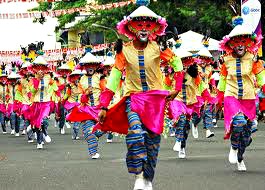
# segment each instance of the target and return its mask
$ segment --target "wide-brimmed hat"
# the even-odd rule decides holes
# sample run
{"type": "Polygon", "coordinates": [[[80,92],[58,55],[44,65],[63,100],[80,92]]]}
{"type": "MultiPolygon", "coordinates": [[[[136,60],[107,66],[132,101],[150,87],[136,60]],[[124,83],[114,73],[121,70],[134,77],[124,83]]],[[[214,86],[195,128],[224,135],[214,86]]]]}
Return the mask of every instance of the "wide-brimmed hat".
{"type": "Polygon", "coordinates": [[[184,49],[180,48],[176,49],[174,49],[174,54],[182,60],[182,63],[184,67],[187,67],[193,64],[194,64],[193,55],[193,54],[184,49]]]}
{"type": "Polygon", "coordinates": [[[17,79],[21,78],[21,76],[15,72],[13,71],[8,75],[8,79],[17,79]]]}
{"type": "Polygon", "coordinates": [[[220,43],[220,49],[226,51],[227,54],[229,54],[233,52],[233,47],[235,47],[239,45],[243,45],[246,46],[247,51],[252,52],[250,53],[255,53],[257,52],[260,45],[261,44],[262,36],[257,36],[251,29],[246,23],[245,25],[243,18],[239,16],[233,18],[232,23],[234,27],[232,31],[229,34],[229,35],[224,36],[221,42],[220,43]]]}
{"type": "Polygon", "coordinates": [[[161,36],[165,34],[165,30],[167,26],[167,24],[166,19],[161,17],[145,6],[140,6],[133,12],[128,16],[123,18],[125,19],[118,23],[117,28],[119,33],[126,36],[131,39],[135,39],[136,37],[135,33],[138,32],[131,28],[130,23],[132,21],[137,21],[142,22],[146,20],[151,21],[156,23],[156,24],[155,28],[151,31],[150,32],[149,40],[153,40],[156,39],[157,36],[161,36]]]}

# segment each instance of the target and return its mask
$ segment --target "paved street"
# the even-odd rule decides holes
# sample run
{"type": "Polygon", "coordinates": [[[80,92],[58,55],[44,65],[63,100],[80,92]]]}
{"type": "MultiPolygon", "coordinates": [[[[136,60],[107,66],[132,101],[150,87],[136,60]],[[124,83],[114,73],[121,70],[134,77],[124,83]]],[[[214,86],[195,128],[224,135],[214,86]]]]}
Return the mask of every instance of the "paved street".
{"type": "MultiPolygon", "coordinates": [[[[24,136],[15,137],[8,134],[4,135],[0,134],[0,190],[133,190],[134,176],[128,175],[124,160],[126,152],[126,147],[123,139],[115,136],[114,143],[110,144],[105,143],[105,135],[100,142],[100,152],[103,157],[99,160],[94,160],[88,159],[87,152],[87,145],[83,140],[73,141],[71,139],[70,129],[66,129],[67,135],[59,135],[58,130],[50,125],[49,132],[53,141],[49,145],[45,144],[44,150],[36,150],[36,144],[28,144],[24,136]]],[[[265,125],[260,123],[258,133],[255,135],[253,143],[246,153],[246,164],[248,171],[243,173],[237,172],[235,165],[230,165],[227,158],[229,150],[229,142],[224,142],[223,136],[222,120],[219,124],[219,128],[215,129],[216,136],[210,140],[205,139],[203,131],[200,125],[200,136],[198,140],[194,140],[190,135],[187,151],[187,159],[183,160],[177,159],[177,154],[171,150],[174,143],[174,138],[170,137],[162,140],[160,155],[154,185],[154,190],[222,190],[226,189],[237,190],[265,190],[265,125]]]]}

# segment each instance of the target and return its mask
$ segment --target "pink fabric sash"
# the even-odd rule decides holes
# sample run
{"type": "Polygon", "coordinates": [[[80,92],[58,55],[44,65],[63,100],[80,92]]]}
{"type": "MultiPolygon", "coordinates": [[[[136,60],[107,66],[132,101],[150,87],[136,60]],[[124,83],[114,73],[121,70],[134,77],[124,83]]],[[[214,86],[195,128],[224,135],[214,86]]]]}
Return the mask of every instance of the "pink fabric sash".
{"type": "Polygon", "coordinates": [[[64,105],[64,108],[69,111],[73,109],[75,106],[79,106],[81,104],[78,102],[72,102],[72,103],[67,100],[64,105]]]}
{"type": "Polygon", "coordinates": [[[6,107],[6,105],[4,104],[0,104],[0,112],[1,112],[5,114],[7,110],[6,107]]]}
{"type": "Polygon", "coordinates": [[[239,113],[243,113],[244,115],[248,117],[248,119],[253,120],[256,118],[256,110],[255,99],[251,100],[239,100],[234,97],[230,96],[226,97],[224,97],[224,116],[225,132],[225,136],[227,136],[227,134],[230,134],[231,126],[232,121],[233,117],[239,113]]]}
{"type": "Polygon", "coordinates": [[[31,115],[30,121],[32,126],[35,126],[36,128],[40,128],[41,126],[42,121],[44,118],[49,116],[50,112],[50,102],[34,102],[31,107],[30,109],[31,115]]]}

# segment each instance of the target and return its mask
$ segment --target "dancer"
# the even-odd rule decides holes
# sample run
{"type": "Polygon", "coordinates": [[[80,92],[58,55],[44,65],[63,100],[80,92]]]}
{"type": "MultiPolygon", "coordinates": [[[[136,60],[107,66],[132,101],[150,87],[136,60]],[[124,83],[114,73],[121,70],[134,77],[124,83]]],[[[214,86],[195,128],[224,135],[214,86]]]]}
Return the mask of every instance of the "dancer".
{"type": "Polygon", "coordinates": [[[237,164],[238,171],[246,171],[246,167],[244,161],[244,154],[247,146],[249,146],[252,141],[251,136],[251,128],[254,124],[254,120],[256,117],[256,110],[255,101],[256,97],[255,92],[255,84],[254,80],[256,76],[257,83],[262,89],[263,93],[265,90],[265,73],[263,65],[261,61],[256,61],[255,55],[261,42],[261,37],[254,34],[248,27],[243,24],[243,17],[235,17],[233,20],[234,28],[230,33],[230,34],[224,37],[220,44],[222,49],[227,53],[223,58],[224,62],[221,68],[221,77],[218,86],[219,92],[218,96],[220,100],[223,95],[224,97],[224,116],[225,134],[224,139],[231,139],[231,146],[229,156],[230,163],[237,164]]]}
{"type": "Polygon", "coordinates": [[[44,137],[46,142],[51,142],[51,138],[49,137],[48,132],[47,130],[49,125],[48,119],[50,112],[51,102],[51,94],[49,89],[51,85],[55,85],[52,80],[50,74],[48,73],[50,69],[48,64],[40,54],[33,62],[32,66],[31,67],[32,71],[35,73],[35,78],[32,79],[33,86],[32,84],[31,88],[32,96],[33,103],[30,109],[31,113],[30,120],[31,126],[33,129],[37,134],[37,149],[42,149],[44,141],[43,137],[44,137]]]}
{"type": "MultiPolygon", "coordinates": [[[[212,74],[212,68],[211,64],[213,63],[213,58],[211,54],[206,47],[203,47],[197,54],[198,64],[199,68],[198,66],[199,73],[209,93],[211,92],[210,85],[213,90],[216,90],[215,81],[211,78],[212,74]]],[[[210,138],[214,136],[214,132],[210,130],[214,127],[213,120],[213,115],[214,105],[216,105],[209,102],[205,102],[201,109],[201,117],[199,117],[195,112],[193,115],[192,129],[192,133],[194,138],[198,138],[198,129],[197,127],[201,119],[203,120],[203,124],[206,134],[206,138],[210,138]]]]}
{"type": "Polygon", "coordinates": [[[2,64],[4,65],[1,65],[1,69],[0,82],[0,120],[2,131],[3,134],[7,134],[5,118],[6,118],[6,113],[7,99],[6,101],[7,95],[7,90],[8,92],[7,85],[7,75],[5,69],[6,64],[2,64]]]}
{"type": "MultiPolygon", "coordinates": [[[[80,105],[81,95],[83,94],[83,90],[79,82],[82,74],[81,70],[77,70],[77,69],[73,71],[72,72],[68,77],[69,84],[66,87],[66,94],[64,98],[65,103],[64,104],[65,111],[69,113],[73,108],[80,105]]],[[[79,138],[78,134],[79,132],[79,127],[80,123],[78,122],[74,122],[73,125],[72,139],[74,140],[78,140],[79,138]]]]}
{"type": "MultiPolygon", "coordinates": [[[[104,131],[111,131],[126,134],[127,154],[126,161],[129,173],[136,174],[134,190],[152,190],[152,182],[154,178],[155,171],[160,144],[161,134],[163,130],[164,112],[166,101],[166,97],[170,100],[175,98],[178,93],[178,90],[170,92],[161,90],[163,86],[162,74],[160,68],[160,59],[172,66],[175,72],[180,72],[183,68],[181,60],[176,57],[169,48],[161,51],[159,46],[155,40],[157,36],[163,35],[167,25],[165,19],[159,16],[145,6],[141,6],[119,23],[117,27],[120,33],[129,37],[132,41],[124,44],[119,40],[116,47],[117,50],[116,61],[109,77],[106,90],[101,94],[100,104],[101,110],[99,114],[99,120],[102,124],[101,129],[104,131]],[[108,106],[120,83],[121,77],[124,69],[126,73],[125,82],[125,97],[117,104],[108,110],[108,106]]],[[[176,78],[177,81],[182,81],[182,78],[176,78]]]]}

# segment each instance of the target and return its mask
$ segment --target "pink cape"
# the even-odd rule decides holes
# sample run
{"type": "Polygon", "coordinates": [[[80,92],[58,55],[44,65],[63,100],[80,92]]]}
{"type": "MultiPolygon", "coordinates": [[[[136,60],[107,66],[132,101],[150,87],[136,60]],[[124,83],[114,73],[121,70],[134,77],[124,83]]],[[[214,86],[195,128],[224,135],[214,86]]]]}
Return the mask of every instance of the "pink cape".
{"type": "Polygon", "coordinates": [[[24,116],[25,119],[30,120],[31,116],[31,114],[30,105],[26,104],[22,104],[21,109],[21,115],[24,116]]]}
{"type": "Polygon", "coordinates": [[[75,107],[80,105],[80,103],[78,102],[70,102],[67,100],[64,105],[64,108],[69,111],[73,109],[75,107]]]}
{"type": "Polygon", "coordinates": [[[234,116],[241,112],[242,113],[246,116],[249,118],[247,119],[254,120],[256,117],[256,110],[255,99],[251,100],[239,100],[234,97],[230,96],[226,97],[224,97],[224,117],[225,133],[225,137],[223,138],[228,139],[230,136],[231,130],[231,126],[232,120],[234,116]]]}
{"type": "Polygon", "coordinates": [[[6,105],[4,104],[0,104],[0,112],[1,112],[5,114],[7,110],[6,107],[6,105]]]}
{"type": "MultiPolygon", "coordinates": [[[[167,91],[163,91],[155,90],[153,91],[143,92],[141,93],[131,94],[130,99],[131,97],[131,110],[139,114],[142,122],[145,126],[147,128],[153,132],[160,135],[163,131],[164,114],[166,102],[166,96],[170,93],[167,91]]],[[[125,97],[120,101],[108,111],[103,125],[98,123],[94,128],[94,130],[99,129],[103,131],[109,131],[116,132],[122,134],[127,134],[129,126],[128,121],[126,110],[126,102],[127,97],[125,97]]],[[[88,120],[93,120],[97,121],[98,114],[101,108],[97,107],[84,106],[80,106],[74,108],[71,113],[67,115],[67,120],[74,122],[80,122],[88,120]]]]}
{"type": "Polygon", "coordinates": [[[71,112],[66,116],[66,119],[71,122],[81,122],[89,120],[93,120],[97,121],[98,114],[100,110],[100,108],[95,106],[80,105],[73,108],[71,112]]]}
{"type": "MultiPolygon", "coordinates": [[[[130,95],[131,101],[131,111],[138,113],[139,116],[144,126],[151,131],[157,134],[161,134],[163,131],[164,115],[166,103],[166,98],[170,92],[166,91],[155,90],[151,91],[132,94],[130,95]]],[[[95,127],[95,129],[100,129],[103,131],[109,131],[116,132],[122,134],[127,134],[128,132],[129,125],[126,110],[126,101],[127,97],[125,97],[121,100],[113,107],[108,111],[103,125],[98,123],[95,127]]]]}
{"type": "Polygon", "coordinates": [[[8,104],[7,109],[7,116],[10,117],[11,113],[14,112],[18,113],[20,116],[20,109],[22,104],[19,102],[16,101],[13,103],[8,104]]]}
{"type": "Polygon", "coordinates": [[[31,107],[30,110],[31,114],[30,117],[30,121],[31,125],[37,127],[35,128],[40,128],[41,126],[42,121],[44,118],[49,116],[50,112],[50,102],[34,102],[31,107]]]}
{"type": "Polygon", "coordinates": [[[174,119],[176,121],[178,120],[181,114],[184,114],[188,116],[189,117],[191,117],[193,113],[195,113],[199,116],[200,116],[200,112],[201,108],[204,103],[204,101],[202,97],[201,96],[197,96],[197,100],[198,100],[196,103],[189,105],[184,104],[183,102],[178,100],[173,100],[175,101],[170,102],[169,107],[169,117],[170,119],[174,119]]]}

